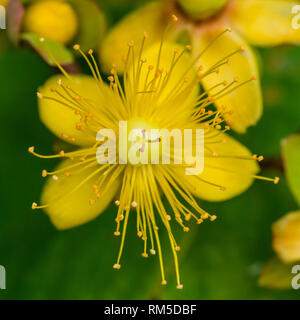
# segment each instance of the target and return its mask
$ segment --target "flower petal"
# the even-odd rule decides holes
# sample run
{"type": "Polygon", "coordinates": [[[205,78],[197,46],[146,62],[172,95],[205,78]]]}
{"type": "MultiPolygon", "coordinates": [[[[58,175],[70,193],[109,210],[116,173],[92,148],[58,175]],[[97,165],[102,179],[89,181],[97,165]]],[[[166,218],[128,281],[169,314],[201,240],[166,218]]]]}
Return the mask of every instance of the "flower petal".
{"type": "Polygon", "coordinates": [[[253,160],[240,159],[240,157],[251,157],[250,151],[236,140],[228,135],[224,134],[221,134],[213,140],[217,142],[226,138],[226,142],[220,142],[208,145],[205,137],[204,136],[205,142],[204,146],[209,146],[210,150],[217,153],[216,157],[212,156],[210,151],[205,150],[204,165],[204,170],[200,176],[182,174],[182,181],[186,182],[190,191],[196,196],[202,199],[210,201],[223,201],[234,197],[248,189],[253,181],[252,175],[255,175],[259,170],[257,163],[253,160]],[[226,187],[223,192],[220,187],[226,187]],[[209,184],[210,182],[218,186],[216,186],[209,184]]]}
{"type": "MultiPolygon", "coordinates": [[[[63,174],[59,175],[57,181],[49,177],[44,187],[41,198],[41,203],[44,205],[50,204],[44,209],[57,229],[65,229],[74,227],[83,224],[92,220],[104,211],[116,194],[120,185],[120,180],[116,179],[106,193],[102,194],[100,189],[101,197],[95,201],[94,205],[90,205],[89,201],[96,198],[93,187],[97,182],[99,175],[94,176],[72,193],[70,192],[92,173],[100,167],[96,167],[83,170],[78,173],[74,173],[67,177],[63,174]]],[[[75,163],[71,160],[64,160],[58,166],[56,170],[62,169],[75,163]]]]}
{"type": "Polygon", "coordinates": [[[112,67],[112,64],[116,64],[118,72],[124,72],[124,64],[121,58],[126,57],[128,49],[127,45],[129,41],[133,40],[135,44],[136,55],[143,39],[143,32],[147,32],[149,36],[144,44],[147,47],[160,40],[162,33],[166,26],[168,17],[165,13],[166,1],[160,1],[158,2],[151,2],[149,3],[127,16],[113,28],[111,30],[105,39],[99,51],[103,69],[108,73],[112,67]]]}
{"type": "Polygon", "coordinates": [[[273,234],[273,247],[276,252],[279,256],[282,261],[286,263],[289,263],[297,261],[300,259],[300,211],[294,211],[296,212],[291,212],[287,214],[273,224],[272,228],[273,234]]]}
{"type": "Polygon", "coordinates": [[[299,2],[286,0],[288,1],[246,0],[235,0],[233,3],[232,22],[232,26],[248,39],[249,42],[255,45],[270,46],[285,43],[300,43],[300,34],[299,29],[293,28],[293,19],[295,19],[295,23],[300,20],[296,16],[296,11],[293,15],[292,10],[294,6],[299,5],[299,2]]]}
{"type": "MultiPolygon", "coordinates": [[[[220,72],[206,76],[203,80],[204,87],[208,90],[218,83],[225,81],[230,84],[234,79],[239,80],[232,88],[242,82],[249,80],[254,77],[258,78],[258,71],[254,55],[250,48],[237,33],[232,31],[226,33],[210,47],[210,49],[201,57],[200,64],[204,66],[203,73],[226,56],[241,48],[245,51],[237,53],[230,58],[230,63],[220,67],[220,72]]],[[[262,113],[262,96],[259,81],[254,80],[240,87],[221,98],[216,100],[215,104],[219,108],[225,106],[227,110],[232,110],[233,114],[224,117],[234,129],[239,132],[245,132],[248,127],[254,125],[259,119],[262,113]]],[[[208,37],[204,38],[198,40],[202,43],[197,50],[203,50],[209,43],[212,39],[208,37]]]]}
{"type": "MultiPolygon", "coordinates": [[[[164,41],[161,52],[160,50],[160,42],[157,42],[143,52],[142,58],[145,58],[146,62],[142,67],[135,66],[135,73],[132,72],[132,68],[129,72],[131,83],[133,78],[132,74],[136,74],[138,69],[140,69],[138,91],[145,91],[145,83],[150,83],[155,77],[155,69],[157,64],[159,53],[160,52],[160,56],[158,67],[163,73],[156,80],[156,84],[159,88],[157,92],[159,96],[157,103],[159,110],[159,118],[169,117],[170,109],[178,110],[176,111],[181,114],[180,121],[186,114],[186,118],[190,117],[194,109],[194,107],[199,90],[198,83],[193,85],[190,90],[185,90],[196,76],[196,70],[192,67],[193,60],[191,55],[182,45],[172,42],[168,42],[164,41]],[[184,52],[173,67],[171,72],[171,67],[174,56],[174,50],[178,51],[175,58],[176,60],[183,51],[184,52]],[[170,72],[165,86],[162,84],[166,77],[166,72],[170,72]],[[153,69],[149,72],[148,66],[153,66],[153,69]]],[[[151,90],[149,86],[147,90],[151,90]]],[[[143,104],[145,104],[145,98],[144,100],[143,104]]]]}
{"type": "MultiPolygon", "coordinates": [[[[81,146],[89,146],[95,142],[95,138],[84,133],[84,131],[80,131],[76,129],[76,125],[80,120],[80,115],[76,115],[73,110],[57,102],[43,98],[44,99],[39,99],[39,113],[41,120],[48,128],[51,131],[60,138],[68,142],[81,146]],[[71,137],[75,138],[74,142],[71,141],[71,137]],[[69,138],[63,138],[66,134],[69,138]]],[[[52,97],[64,101],[57,93],[51,92],[51,88],[59,89],[57,82],[61,78],[64,85],[71,84],[72,89],[85,98],[98,102],[101,97],[99,94],[99,89],[95,80],[91,76],[77,75],[72,75],[72,82],[60,75],[57,75],[50,78],[43,86],[39,88],[39,92],[45,96],[52,97]]]]}

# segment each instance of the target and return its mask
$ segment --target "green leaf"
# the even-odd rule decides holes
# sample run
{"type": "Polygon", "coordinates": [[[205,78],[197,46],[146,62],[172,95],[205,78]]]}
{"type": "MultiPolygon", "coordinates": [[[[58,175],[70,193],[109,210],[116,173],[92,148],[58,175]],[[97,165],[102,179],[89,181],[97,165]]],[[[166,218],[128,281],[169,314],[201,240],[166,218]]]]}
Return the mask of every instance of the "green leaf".
{"type": "Polygon", "coordinates": [[[293,135],[283,140],[282,145],[282,153],[284,161],[285,170],[289,185],[291,190],[300,206],[300,134],[296,135],[293,135]]]}
{"type": "Polygon", "coordinates": [[[101,10],[97,4],[90,0],[69,0],[75,10],[78,17],[80,24],[79,33],[75,41],[81,46],[84,51],[89,49],[98,48],[102,39],[104,35],[105,29],[105,18],[101,10]]]}
{"type": "Polygon", "coordinates": [[[285,264],[276,257],[271,258],[264,267],[260,275],[259,280],[259,285],[266,288],[273,289],[291,289],[292,278],[295,276],[291,271],[294,264],[285,264]]]}
{"type": "Polygon", "coordinates": [[[62,65],[68,65],[74,63],[74,57],[72,53],[63,45],[59,43],[46,39],[42,44],[40,41],[40,36],[36,34],[30,33],[21,33],[21,39],[29,43],[40,55],[49,65],[54,66],[56,65],[54,59],[62,65]]]}

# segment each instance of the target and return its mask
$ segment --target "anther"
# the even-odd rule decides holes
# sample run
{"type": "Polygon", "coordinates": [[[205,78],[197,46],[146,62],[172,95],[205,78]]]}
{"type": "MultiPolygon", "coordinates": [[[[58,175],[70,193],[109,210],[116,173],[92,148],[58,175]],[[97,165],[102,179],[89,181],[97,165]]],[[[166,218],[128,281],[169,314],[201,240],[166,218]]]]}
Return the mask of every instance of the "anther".
{"type": "Polygon", "coordinates": [[[42,36],[39,40],[42,44],[45,40],[42,36]]]}
{"type": "Polygon", "coordinates": [[[173,14],[172,17],[173,21],[177,22],[178,21],[178,17],[177,16],[173,14]]]}
{"type": "Polygon", "coordinates": [[[32,205],[32,210],[35,210],[37,207],[38,206],[36,202],[33,202],[32,205]]]}
{"type": "Polygon", "coordinates": [[[93,49],[89,49],[88,54],[91,55],[93,54],[93,49]]]}
{"type": "Polygon", "coordinates": [[[52,178],[55,182],[56,181],[58,180],[58,176],[57,175],[53,175],[52,178]]]}
{"type": "Polygon", "coordinates": [[[115,231],[114,234],[116,236],[120,236],[120,232],[119,231],[115,231]]]}
{"type": "Polygon", "coordinates": [[[145,253],[140,254],[143,256],[141,257],[148,258],[148,254],[144,252],[145,253]]]}
{"type": "Polygon", "coordinates": [[[154,249],[150,249],[150,254],[155,255],[156,253],[156,252],[154,249]]]}
{"type": "Polygon", "coordinates": [[[167,283],[167,281],[166,280],[162,280],[161,283],[161,285],[166,285],[167,283]]]}
{"type": "Polygon", "coordinates": [[[138,237],[142,237],[143,233],[140,231],[137,233],[138,237]]]}
{"type": "Polygon", "coordinates": [[[48,173],[47,170],[42,170],[42,177],[46,177],[48,173]]]}
{"type": "Polygon", "coordinates": [[[181,290],[182,288],[183,290],[183,286],[184,285],[180,284],[179,285],[178,284],[176,288],[181,290]]]}
{"type": "Polygon", "coordinates": [[[166,215],[166,218],[169,222],[171,220],[171,216],[170,215],[166,215]]]}
{"type": "Polygon", "coordinates": [[[75,44],[73,47],[74,50],[78,51],[80,49],[80,45],[79,44],[75,44]]]}
{"type": "Polygon", "coordinates": [[[252,75],[251,78],[253,80],[257,80],[257,77],[254,75],[252,75]]]}
{"type": "Polygon", "coordinates": [[[217,218],[217,216],[215,215],[213,215],[210,217],[210,221],[215,221],[217,218]]]}
{"type": "Polygon", "coordinates": [[[280,179],[279,177],[275,177],[274,182],[274,184],[278,184],[278,183],[280,179]]]}
{"type": "Polygon", "coordinates": [[[189,232],[190,229],[188,227],[184,227],[183,230],[185,232],[189,232]]]}
{"type": "Polygon", "coordinates": [[[257,156],[257,159],[259,162],[264,160],[264,157],[263,156],[259,156],[258,158],[257,156]]]}
{"type": "Polygon", "coordinates": [[[37,92],[37,96],[39,99],[43,99],[43,94],[39,92],[37,92]]]}
{"type": "Polygon", "coordinates": [[[118,269],[118,271],[121,267],[121,265],[119,264],[114,264],[113,267],[114,269],[118,269]]]}
{"type": "Polygon", "coordinates": [[[201,216],[202,219],[204,220],[208,218],[209,217],[208,213],[203,213],[201,216]]]}
{"type": "Polygon", "coordinates": [[[203,218],[202,220],[201,218],[197,220],[197,224],[199,224],[203,223],[203,218]]]}
{"type": "Polygon", "coordinates": [[[186,48],[189,52],[192,48],[192,46],[191,45],[186,45],[185,49],[186,48]]]}
{"type": "Polygon", "coordinates": [[[185,220],[188,221],[191,219],[191,214],[187,214],[185,217],[185,220]]]}
{"type": "Polygon", "coordinates": [[[116,200],[115,203],[116,206],[119,206],[120,205],[120,201],[118,200],[116,200]]]}
{"type": "Polygon", "coordinates": [[[175,249],[175,251],[179,252],[180,251],[180,247],[178,246],[176,246],[175,249]]]}
{"type": "Polygon", "coordinates": [[[94,205],[95,204],[95,200],[91,199],[90,198],[89,203],[90,205],[94,205]]]}
{"type": "Polygon", "coordinates": [[[137,202],[135,201],[134,200],[131,204],[132,207],[135,208],[137,207],[137,202]]]}
{"type": "Polygon", "coordinates": [[[33,153],[34,151],[34,146],[30,147],[29,146],[28,151],[29,153],[33,153]]]}
{"type": "Polygon", "coordinates": [[[62,149],[59,154],[63,157],[65,156],[65,153],[62,149]]]}

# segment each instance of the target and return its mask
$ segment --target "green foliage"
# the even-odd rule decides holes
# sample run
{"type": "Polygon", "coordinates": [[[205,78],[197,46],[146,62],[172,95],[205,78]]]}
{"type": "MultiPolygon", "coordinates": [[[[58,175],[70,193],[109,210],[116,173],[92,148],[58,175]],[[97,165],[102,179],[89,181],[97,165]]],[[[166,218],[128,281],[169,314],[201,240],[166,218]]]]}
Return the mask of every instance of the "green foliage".
{"type": "Polygon", "coordinates": [[[55,60],[62,65],[66,65],[70,64],[74,62],[74,57],[72,53],[63,45],[57,42],[45,39],[43,43],[40,40],[40,36],[36,34],[32,33],[24,33],[20,35],[20,39],[27,41],[41,56],[50,66],[55,66],[55,60]]]}
{"type": "Polygon", "coordinates": [[[282,153],[284,160],[286,174],[289,184],[290,188],[299,204],[300,206],[300,135],[294,135],[285,139],[282,144],[282,153]]]}

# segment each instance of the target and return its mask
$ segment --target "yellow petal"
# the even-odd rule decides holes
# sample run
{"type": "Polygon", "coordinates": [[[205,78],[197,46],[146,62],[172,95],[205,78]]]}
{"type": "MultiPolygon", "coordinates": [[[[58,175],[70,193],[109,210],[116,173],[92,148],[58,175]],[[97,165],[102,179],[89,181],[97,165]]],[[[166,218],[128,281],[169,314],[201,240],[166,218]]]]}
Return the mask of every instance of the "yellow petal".
{"type": "MultiPolygon", "coordinates": [[[[154,88],[158,87],[157,94],[159,94],[159,100],[156,102],[159,108],[159,118],[164,119],[169,116],[171,108],[181,114],[180,121],[186,116],[186,118],[190,117],[193,111],[194,106],[199,90],[198,84],[194,84],[190,90],[186,90],[182,95],[179,94],[185,90],[196,76],[196,71],[193,67],[193,59],[191,55],[182,45],[165,41],[160,52],[160,42],[157,42],[143,52],[142,57],[146,60],[141,69],[135,64],[135,73],[130,70],[129,73],[131,83],[133,83],[132,78],[134,73],[136,78],[137,69],[140,69],[139,83],[137,91],[145,91],[145,83],[149,84],[154,79],[158,58],[159,57],[158,69],[162,70],[161,76],[156,77],[156,82],[154,88]],[[171,68],[172,63],[174,56],[174,50],[178,51],[175,57],[176,60],[182,52],[185,51],[174,66],[171,68]],[[149,72],[148,67],[153,65],[153,69],[149,72]],[[168,77],[165,85],[163,85],[163,81],[168,77]],[[169,72],[169,76],[166,76],[166,72],[169,72]]],[[[145,99],[141,97],[143,106],[145,104],[145,99]]],[[[148,86],[146,90],[151,91],[151,86],[148,86]]]]}
{"type": "MultiPolygon", "coordinates": [[[[218,83],[225,81],[229,83],[235,79],[239,80],[234,86],[255,76],[258,80],[253,80],[245,85],[238,88],[222,98],[218,99],[215,103],[218,108],[225,106],[227,110],[232,110],[234,114],[225,116],[226,119],[237,132],[244,132],[250,126],[254,125],[259,119],[262,113],[262,98],[260,86],[258,78],[258,71],[255,58],[249,46],[233,31],[225,34],[211,46],[211,48],[201,57],[200,64],[204,67],[203,72],[226,56],[242,47],[246,50],[236,54],[230,58],[230,64],[221,67],[218,74],[214,73],[204,78],[203,83],[205,90],[211,88],[218,83]]],[[[211,40],[211,38],[205,37],[196,40],[201,43],[198,50],[203,49],[211,40]]],[[[216,91],[211,92],[215,93],[216,91]]]]}
{"type": "Polygon", "coordinates": [[[300,30],[293,27],[293,21],[296,21],[294,23],[300,24],[300,20],[296,15],[296,11],[293,15],[292,8],[300,3],[296,1],[283,1],[241,0],[235,0],[232,5],[232,26],[247,38],[249,42],[255,45],[260,45],[265,46],[276,45],[284,43],[300,43],[300,30]]]}
{"type": "Polygon", "coordinates": [[[222,134],[212,140],[211,137],[208,141],[204,136],[205,142],[204,146],[210,148],[210,152],[205,149],[204,166],[204,170],[201,175],[197,176],[182,174],[181,180],[186,182],[189,187],[189,190],[196,196],[202,199],[210,201],[221,201],[229,199],[238,195],[248,189],[253,181],[253,177],[250,175],[255,175],[259,170],[257,163],[253,160],[238,159],[241,157],[251,158],[251,154],[248,149],[233,138],[226,134],[222,134]],[[218,141],[222,140],[226,138],[226,142],[220,142],[213,144],[207,144],[207,142],[218,141]],[[212,156],[211,152],[215,152],[217,155],[216,157],[212,156]],[[211,185],[210,183],[217,185],[218,186],[211,185]]]}
{"type": "Polygon", "coordinates": [[[124,63],[121,58],[126,57],[128,49],[127,45],[129,41],[133,40],[135,44],[135,53],[137,54],[143,38],[143,33],[146,31],[149,37],[146,40],[145,47],[149,46],[161,39],[162,33],[166,26],[170,17],[165,12],[166,1],[160,1],[158,2],[151,2],[137,10],[127,16],[113,28],[111,30],[101,45],[99,52],[100,56],[100,60],[102,63],[102,67],[106,72],[110,71],[112,64],[116,64],[118,72],[124,72],[124,63]]]}
{"type": "MultiPolygon", "coordinates": [[[[91,221],[104,211],[116,194],[120,185],[119,179],[115,180],[109,189],[109,191],[103,194],[100,193],[101,197],[95,201],[92,205],[88,202],[91,200],[95,200],[96,198],[93,187],[97,182],[100,174],[96,175],[89,180],[72,193],[69,193],[85,179],[96,170],[100,167],[96,165],[94,168],[89,168],[74,174],[67,177],[63,174],[57,175],[58,179],[54,180],[51,176],[47,180],[42,193],[41,202],[43,205],[48,204],[50,205],[44,209],[57,229],[63,229],[71,228],[85,223],[91,221]]],[[[74,164],[74,161],[68,160],[63,160],[56,169],[58,170],[74,164]]]]}
{"type": "MultiPolygon", "coordinates": [[[[39,114],[42,122],[58,137],[68,142],[81,146],[88,146],[95,143],[95,138],[88,135],[82,131],[76,130],[76,125],[80,120],[81,116],[75,114],[75,111],[57,102],[46,99],[39,99],[39,114]],[[72,142],[71,137],[76,139],[72,142]],[[64,138],[66,134],[68,137],[64,138]]],[[[63,90],[59,88],[57,82],[60,78],[65,86],[70,84],[74,91],[85,98],[94,101],[99,101],[101,98],[99,94],[99,89],[96,83],[92,77],[83,75],[72,75],[72,82],[60,75],[57,75],[50,78],[43,86],[39,88],[39,92],[45,96],[52,97],[64,101],[57,93],[51,92],[51,88],[56,88],[63,94],[63,90]]]]}
{"type": "Polygon", "coordinates": [[[296,211],[287,214],[273,224],[272,228],[273,234],[273,247],[276,252],[282,261],[286,263],[290,263],[295,261],[300,260],[300,211],[296,211]]]}

